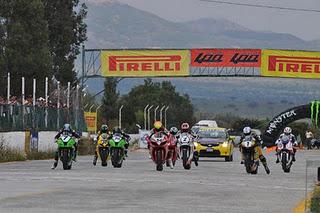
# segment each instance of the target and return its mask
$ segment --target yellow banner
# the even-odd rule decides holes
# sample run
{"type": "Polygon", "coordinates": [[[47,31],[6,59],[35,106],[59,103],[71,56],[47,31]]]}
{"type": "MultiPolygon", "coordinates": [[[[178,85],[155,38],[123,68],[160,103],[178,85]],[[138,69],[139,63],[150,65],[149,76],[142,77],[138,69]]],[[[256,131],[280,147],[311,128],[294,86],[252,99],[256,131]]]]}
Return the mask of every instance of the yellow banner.
{"type": "Polygon", "coordinates": [[[156,76],[189,76],[189,70],[190,58],[188,50],[114,50],[108,51],[101,51],[101,70],[103,76],[122,77],[133,77],[156,76]]]}
{"type": "Polygon", "coordinates": [[[261,72],[261,76],[280,77],[303,78],[320,78],[320,52],[295,51],[283,50],[262,50],[262,59],[261,72]]]}
{"type": "Polygon", "coordinates": [[[97,128],[97,113],[95,112],[84,112],[84,116],[87,126],[87,131],[90,132],[96,132],[97,128]]]}

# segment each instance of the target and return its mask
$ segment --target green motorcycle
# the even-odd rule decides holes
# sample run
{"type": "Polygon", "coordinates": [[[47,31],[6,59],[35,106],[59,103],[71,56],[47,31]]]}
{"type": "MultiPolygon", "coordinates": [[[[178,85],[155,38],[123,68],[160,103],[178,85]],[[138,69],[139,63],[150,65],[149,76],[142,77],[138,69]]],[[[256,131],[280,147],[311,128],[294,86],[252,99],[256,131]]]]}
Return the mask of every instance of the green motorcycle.
{"type": "Polygon", "coordinates": [[[59,157],[63,165],[63,169],[66,170],[70,170],[72,166],[72,160],[75,154],[75,150],[74,148],[76,143],[75,139],[68,135],[61,135],[59,139],[57,141],[59,153],[59,157]]]}
{"type": "Polygon", "coordinates": [[[117,133],[115,133],[109,141],[110,152],[111,160],[112,164],[114,168],[121,168],[124,159],[125,153],[125,146],[126,142],[124,138],[121,134],[117,133]]]}

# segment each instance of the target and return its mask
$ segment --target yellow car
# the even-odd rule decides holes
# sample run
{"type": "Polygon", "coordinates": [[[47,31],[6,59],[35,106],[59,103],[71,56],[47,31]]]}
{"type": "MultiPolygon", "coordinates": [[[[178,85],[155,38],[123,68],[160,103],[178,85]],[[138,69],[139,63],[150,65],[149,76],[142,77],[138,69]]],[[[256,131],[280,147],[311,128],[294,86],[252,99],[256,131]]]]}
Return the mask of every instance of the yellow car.
{"type": "Polygon", "coordinates": [[[233,161],[234,138],[230,136],[229,137],[228,130],[224,128],[215,128],[203,127],[198,129],[197,133],[198,137],[195,141],[194,143],[195,147],[195,151],[196,151],[199,157],[224,157],[226,162],[227,161],[233,161]]]}

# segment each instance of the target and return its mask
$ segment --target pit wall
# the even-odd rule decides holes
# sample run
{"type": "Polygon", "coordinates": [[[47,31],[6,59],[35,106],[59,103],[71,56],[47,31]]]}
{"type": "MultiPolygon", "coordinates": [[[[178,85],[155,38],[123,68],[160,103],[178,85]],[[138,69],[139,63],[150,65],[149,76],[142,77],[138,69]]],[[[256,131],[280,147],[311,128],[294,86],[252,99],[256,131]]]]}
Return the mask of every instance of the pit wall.
{"type": "MultiPolygon", "coordinates": [[[[0,142],[4,142],[8,147],[13,148],[17,148],[21,150],[22,151],[26,152],[26,147],[28,147],[30,143],[30,136],[29,138],[30,133],[28,132],[24,132],[21,131],[17,132],[0,132],[0,142]]],[[[54,138],[57,133],[56,131],[42,131],[38,133],[38,150],[41,151],[47,151],[58,148],[57,147],[57,146],[54,142],[54,138]]],[[[135,140],[139,139],[139,134],[130,134],[131,138],[131,142],[135,141],[135,140]]],[[[83,132],[82,135],[84,137],[94,137],[94,136],[87,133],[88,132],[83,132]]]]}

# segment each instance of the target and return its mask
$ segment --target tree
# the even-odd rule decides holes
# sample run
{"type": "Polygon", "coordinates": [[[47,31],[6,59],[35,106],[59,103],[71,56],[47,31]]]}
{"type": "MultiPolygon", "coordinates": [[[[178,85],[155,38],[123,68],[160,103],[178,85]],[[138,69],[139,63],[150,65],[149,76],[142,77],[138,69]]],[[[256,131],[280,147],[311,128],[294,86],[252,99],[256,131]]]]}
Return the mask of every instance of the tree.
{"type": "Polygon", "coordinates": [[[102,115],[105,120],[110,124],[109,121],[114,120],[118,118],[118,106],[119,94],[117,91],[118,78],[106,78],[105,82],[104,83],[104,89],[105,87],[104,96],[102,102],[103,106],[102,107],[102,115]]]}
{"type": "Polygon", "coordinates": [[[63,85],[67,85],[67,82],[76,82],[76,73],[74,69],[74,64],[76,57],[80,52],[80,45],[87,39],[86,34],[86,24],[83,22],[87,14],[87,8],[84,3],[79,6],[79,0],[42,0],[44,4],[45,8],[45,15],[48,22],[49,30],[49,44],[51,55],[53,59],[53,72],[56,79],[60,81],[63,85]]]}
{"type": "MultiPolygon", "coordinates": [[[[157,106],[159,105],[159,109],[158,111],[156,120],[160,120],[159,114],[160,108],[165,105],[170,107],[167,114],[167,127],[175,126],[179,127],[182,122],[189,122],[190,124],[194,123],[193,107],[189,98],[187,95],[181,95],[175,91],[175,87],[168,81],[164,81],[161,83],[156,82],[152,82],[151,79],[145,79],[144,85],[140,85],[135,87],[126,95],[122,97],[120,102],[125,106],[123,110],[123,116],[127,130],[132,131],[136,129],[135,124],[141,122],[141,118],[144,108],[147,104],[157,106]]],[[[151,113],[151,121],[155,120],[154,113],[151,113]]]]}
{"type": "MultiPolygon", "coordinates": [[[[6,76],[6,73],[10,72],[11,76],[11,94],[20,96],[21,92],[21,77],[25,77],[26,81],[26,94],[32,94],[32,79],[37,78],[37,85],[44,85],[45,77],[50,76],[51,60],[48,44],[48,32],[47,23],[44,14],[44,8],[41,0],[11,0],[2,2],[5,6],[1,3],[0,18],[1,16],[0,38],[1,48],[0,53],[1,77],[6,76]]],[[[39,95],[43,95],[45,89],[38,87],[37,91],[39,95]]],[[[5,93],[5,87],[2,87],[1,94],[5,93]]]]}

